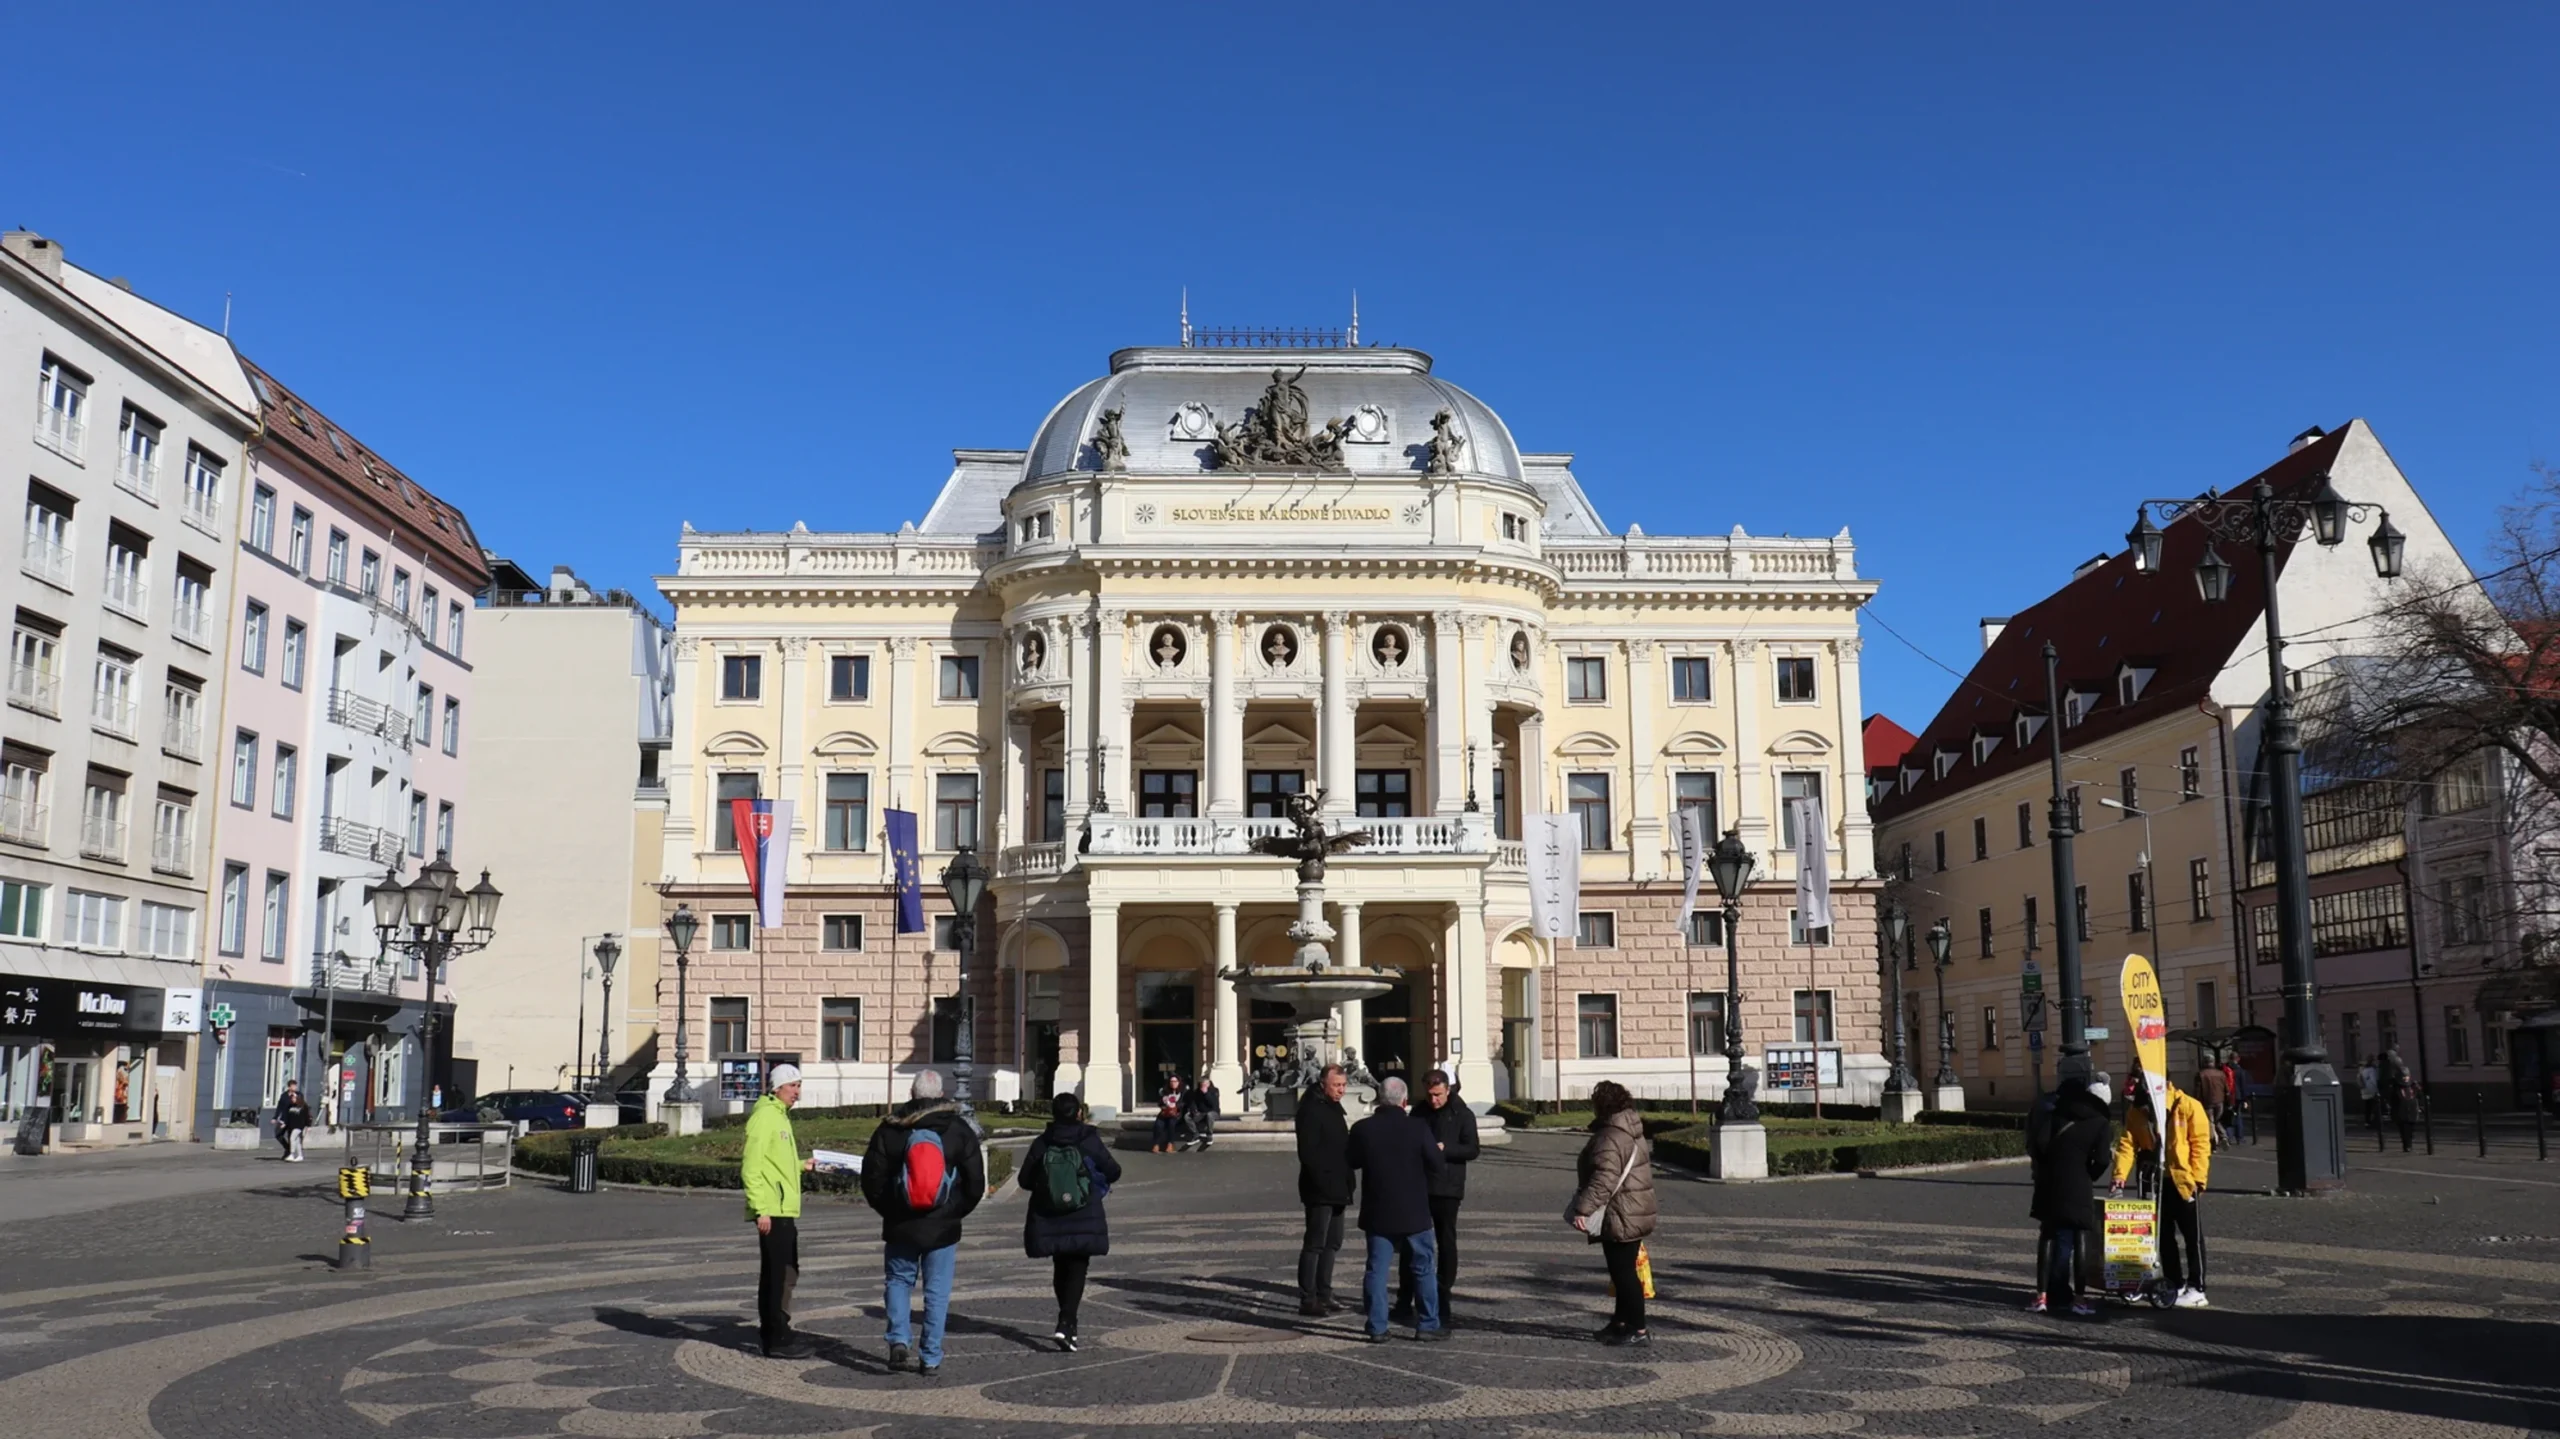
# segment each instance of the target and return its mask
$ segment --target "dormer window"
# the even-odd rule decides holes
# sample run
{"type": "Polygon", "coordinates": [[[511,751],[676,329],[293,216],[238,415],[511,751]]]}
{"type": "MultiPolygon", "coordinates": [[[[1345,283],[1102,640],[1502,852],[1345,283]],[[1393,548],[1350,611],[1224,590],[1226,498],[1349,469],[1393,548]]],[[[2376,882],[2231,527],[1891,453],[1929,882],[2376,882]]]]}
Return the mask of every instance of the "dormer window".
{"type": "Polygon", "coordinates": [[[2081,724],[2094,708],[2098,698],[2095,692],[2074,689],[2066,693],[2064,700],[2066,728],[2074,728],[2081,724]]]}
{"type": "Polygon", "coordinates": [[[2014,730],[2018,746],[2023,750],[2035,742],[2045,725],[2046,717],[2040,714],[2022,712],[2015,719],[2014,730]]]}
{"type": "Polygon", "coordinates": [[[1052,536],[1052,518],[1049,510],[1043,509],[1023,516],[1018,523],[1018,542],[1026,544],[1048,541],[1052,536]]]}
{"type": "Polygon", "coordinates": [[[2120,667],[2117,678],[2117,693],[2120,705],[2130,706],[2139,700],[2156,673],[2156,669],[2128,663],[2120,667]]]}
{"type": "Polygon", "coordinates": [[[1940,748],[1933,751],[1933,778],[1944,778],[1962,757],[1961,752],[1953,749],[1940,748]]]}
{"type": "Polygon", "coordinates": [[[1501,533],[1504,540],[1526,544],[1532,539],[1531,522],[1528,515],[1506,511],[1501,513],[1501,533]]]}
{"type": "Polygon", "coordinates": [[[1901,786],[1904,793],[1911,793],[1924,776],[1922,768],[1906,766],[1899,771],[1901,786]]]}
{"type": "Polygon", "coordinates": [[[1987,763],[2001,742],[2001,737],[1994,733],[1983,731],[1974,734],[1972,741],[1972,760],[1977,766],[1987,763]]]}

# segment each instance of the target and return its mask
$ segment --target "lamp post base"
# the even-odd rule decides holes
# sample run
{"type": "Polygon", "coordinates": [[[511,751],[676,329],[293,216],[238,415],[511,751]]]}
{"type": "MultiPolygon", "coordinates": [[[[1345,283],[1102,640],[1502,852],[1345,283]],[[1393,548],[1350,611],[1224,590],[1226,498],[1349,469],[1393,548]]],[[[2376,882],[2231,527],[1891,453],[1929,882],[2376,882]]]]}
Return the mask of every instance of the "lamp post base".
{"type": "Polygon", "coordinates": [[[1728,1122],[1715,1125],[1709,1159],[1710,1177],[1726,1180],[1764,1179],[1768,1176],[1767,1131],[1761,1123],[1728,1122]]]}
{"type": "Polygon", "coordinates": [[[2321,1192],[2343,1186],[2345,1177],[2344,1094],[2333,1068],[2324,1063],[2297,1066],[2277,1088],[2278,1192],[2296,1195],[2321,1192]]]}
{"type": "Polygon", "coordinates": [[[1888,1090],[1882,1095],[1881,1116],[1886,1123],[1905,1124],[1913,1122],[1924,1108],[1923,1096],[1916,1090],[1888,1090]]]}
{"type": "Polygon", "coordinates": [[[1933,1086],[1930,1093],[1929,1108],[1942,1112],[1962,1112],[1965,1107],[1965,1091],[1960,1083],[1944,1083],[1933,1086]]]}
{"type": "Polygon", "coordinates": [[[692,1135],[702,1132],[703,1106],[698,1100],[683,1100],[667,1100],[661,1103],[661,1117],[672,1135],[692,1135]]]}

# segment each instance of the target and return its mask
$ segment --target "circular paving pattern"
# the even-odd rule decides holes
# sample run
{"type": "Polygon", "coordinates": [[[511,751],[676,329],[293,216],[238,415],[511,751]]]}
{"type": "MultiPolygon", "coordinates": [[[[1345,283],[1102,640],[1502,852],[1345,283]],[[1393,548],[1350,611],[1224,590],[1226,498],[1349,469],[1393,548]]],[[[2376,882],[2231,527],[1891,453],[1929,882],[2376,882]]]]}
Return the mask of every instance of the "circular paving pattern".
{"type": "MultiPolygon", "coordinates": [[[[1552,1222],[1486,1217],[1466,1225],[1456,1333],[1446,1344],[1364,1343],[1353,1316],[1303,1321],[1294,1312],[1292,1215],[1247,1216],[1122,1244],[1094,1269],[1076,1355],[1054,1351],[1047,1265],[1022,1258],[998,1209],[963,1251],[944,1368],[936,1379],[888,1370],[883,1358],[877,1258],[851,1212],[812,1217],[797,1320],[823,1343],[815,1359],[773,1362],[752,1351],[752,1244],[703,1240],[461,1255],[368,1276],[233,1274],[0,1302],[0,1414],[71,1414],[51,1436],[285,1434],[481,1439],[570,1434],[622,1439],[741,1434],[807,1439],[1211,1433],[1282,1439],[1416,1435],[1903,1435],[2119,1432],[2126,1421],[2188,1436],[2307,1433],[2298,1376],[2360,1366],[2321,1340],[2324,1317],[2387,1325],[2549,1325],[2560,1313],[2560,1289],[2539,1266],[2233,1244],[2217,1255],[2216,1310],[2167,1314],[2116,1308],[2094,1323],[2021,1313],[2026,1257],[2015,1232],[1802,1221],[1687,1222],[1656,1246],[1655,1344],[1630,1352],[1589,1342],[1608,1305],[1596,1255],[1552,1222]]],[[[2400,1412],[2386,1433],[2520,1432],[2535,1411],[2535,1386],[2474,1385],[2523,1416],[2513,1429],[2477,1430],[2400,1412]]],[[[1339,1288],[1357,1292],[1357,1252],[1346,1253],[1339,1288]]]]}

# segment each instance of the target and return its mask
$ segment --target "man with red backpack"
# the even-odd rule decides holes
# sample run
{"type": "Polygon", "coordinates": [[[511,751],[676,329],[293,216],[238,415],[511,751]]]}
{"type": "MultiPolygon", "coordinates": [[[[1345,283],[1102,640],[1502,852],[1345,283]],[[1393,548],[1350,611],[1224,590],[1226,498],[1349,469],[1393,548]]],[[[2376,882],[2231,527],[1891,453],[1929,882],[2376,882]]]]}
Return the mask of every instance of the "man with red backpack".
{"type": "Polygon", "coordinates": [[[912,1346],[920,1377],[938,1376],[963,1219],[983,1200],[986,1187],[983,1153],[976,1127],[957,1105],[944,1099],[942,1074],[927,1069],[915,1075],[909,1103],[899,1106],[874,1132],[866,1149],[861,1178],[865,1200],[882,1216],[885,1257],[884,1303],[890,1367],[903,1368],[910,1361],[911,1295],[921,1284],[924,1306],[923,1330],[912,1346]]]}

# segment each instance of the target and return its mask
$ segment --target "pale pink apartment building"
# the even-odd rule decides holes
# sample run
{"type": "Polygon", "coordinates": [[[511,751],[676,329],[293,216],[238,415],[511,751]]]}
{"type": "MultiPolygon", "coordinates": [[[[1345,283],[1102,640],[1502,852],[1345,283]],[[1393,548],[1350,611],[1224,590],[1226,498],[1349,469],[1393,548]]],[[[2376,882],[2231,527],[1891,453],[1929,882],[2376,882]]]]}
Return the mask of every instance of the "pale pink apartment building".
{"type": "Polygon", "coordinates": [[[440,990],[435,1056],[422,1066],[416,1051],[423,981],[414,967],[382,960],[363,891],[396,865],[409,875],[439,851],[466,865],[463,746],[471,718],[468,616],[488,573],[469,521],[256,365],[244,361],[263,421],[242,488],[229,680],[222,724],[208,742],[218,769],[205,943],[205,1007],[228,1006],[233,1021],[198,1074],[199,1126],[272,1102],[287,1077],[299,1078],[331,1118],[398,1120],[434,1085],[457,1097],[474,1086],[450,1070],[451,991],[440,990]]]}

